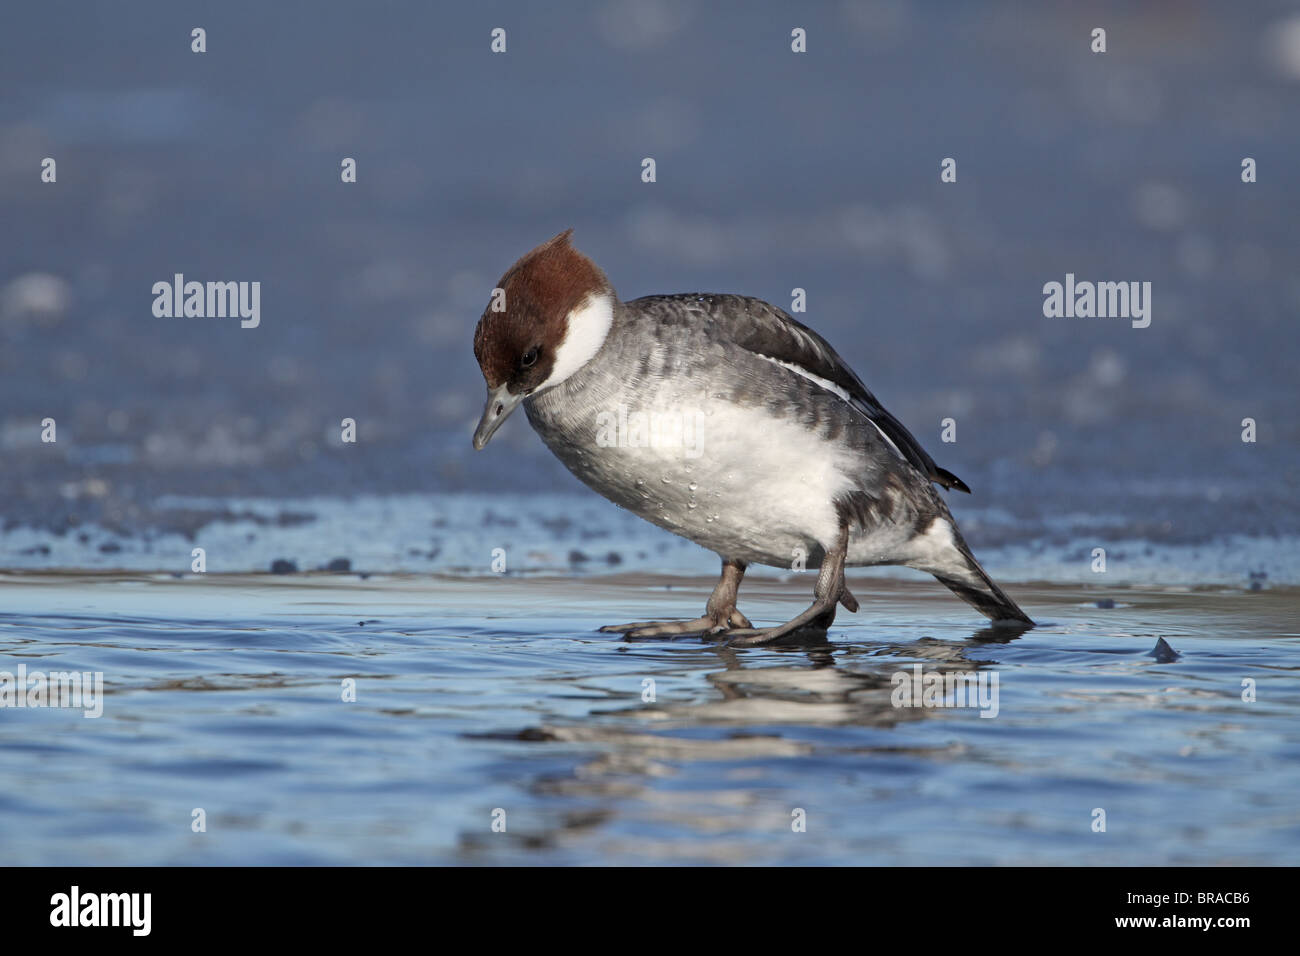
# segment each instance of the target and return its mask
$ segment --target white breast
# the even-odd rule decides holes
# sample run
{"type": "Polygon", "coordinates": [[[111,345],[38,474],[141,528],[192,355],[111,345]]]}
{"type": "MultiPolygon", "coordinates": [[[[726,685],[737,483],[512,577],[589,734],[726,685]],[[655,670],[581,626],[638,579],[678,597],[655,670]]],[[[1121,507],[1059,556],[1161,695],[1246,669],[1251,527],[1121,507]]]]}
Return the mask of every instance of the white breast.
{"type": "MultiPolygon", "coordinates": [[[[706,391],[662,389],[653,395],[623,395],[633,404],[630,411],[690,421],[690,442],[668,445],[595,443],[594,439],[547,443],[586,484],[647,520],[725,556],[788,568],[802,556],[805,562],[816,545],[832,547],[839,531],[834,499],[854,487],[850,472],[858,463],[850,450],[764,408],[708,399],[706,391]]],[[[617,408],[595,410],[617,413],[617,408]]]]}

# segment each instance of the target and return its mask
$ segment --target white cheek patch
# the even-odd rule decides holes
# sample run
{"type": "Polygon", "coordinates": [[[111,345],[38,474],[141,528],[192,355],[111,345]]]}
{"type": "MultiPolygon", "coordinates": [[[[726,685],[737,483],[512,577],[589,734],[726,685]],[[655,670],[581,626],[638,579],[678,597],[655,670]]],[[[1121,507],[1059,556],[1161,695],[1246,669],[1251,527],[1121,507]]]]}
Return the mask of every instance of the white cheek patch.
{"type": "Polygon", "coordinates": [[[566,334],[555,352],[555,359],[551,375],[536,390],[540,391],[559,384],[574,374],[596,355],[605,341],[613,322],[615,299],[610,293],[594,293],[568,314],[566,334]]]}

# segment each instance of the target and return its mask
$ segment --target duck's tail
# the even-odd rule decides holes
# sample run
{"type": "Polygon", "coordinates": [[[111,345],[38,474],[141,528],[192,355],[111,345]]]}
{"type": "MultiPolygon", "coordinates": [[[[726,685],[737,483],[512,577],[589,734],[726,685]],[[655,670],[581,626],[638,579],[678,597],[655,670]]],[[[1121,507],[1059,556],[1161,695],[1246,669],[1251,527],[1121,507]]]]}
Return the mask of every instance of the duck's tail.
{"type": "Polygon", "coordinates": [[[955,594],[990,619],[993,623],[1013,623],[1033,627],[1034,621],[993,582],[978,564],[972,561],[979,580],[977,584],[936,573],[935,577],[955,594]]]}
{"type": "Polygon", "coordinates": [[[959,597],[994,622],[1030,626],[1035,623],[988,575],[973,555],[949,517],[937,519],[945,522],[951,530],[951,547],[945,546],[939,549],[929,549],[923,560],[908,563],[913,567],[929,572],[959,597]]]}

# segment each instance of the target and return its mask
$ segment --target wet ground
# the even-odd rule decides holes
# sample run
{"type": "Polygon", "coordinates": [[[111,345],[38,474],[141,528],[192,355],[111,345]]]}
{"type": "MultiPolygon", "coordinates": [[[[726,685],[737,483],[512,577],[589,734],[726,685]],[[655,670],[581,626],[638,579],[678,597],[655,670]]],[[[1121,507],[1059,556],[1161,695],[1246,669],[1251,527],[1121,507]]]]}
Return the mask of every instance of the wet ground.
{"type": "MultiPolygon", "coordinates": [[[[825,641],[743,651],[699,639],[629,643],[594,630],[602,623],[698,613],[712,581],[634,575],[571,578],[313,574],[293,576],[25,573],[0,577],[2,668],[103,671],[103,716],[90,720],[74,709],[0,709],[0,864],[555,863],[1063,864],[1294,863],[1300,842],[1300,693],[1296,682],[1300,591],[1010,586],[1041,627],[1003,642],[937,584],[850,576],[864,611],[842,615],[825,641]],[[895,707],[895,674],[926,672],[998,675],[996,716],[984,719],[979,708],[895,707]],[[195,809],[202,809],[207,832],[192,832],[195,809]],[[355,702],[342,700],[346,679],[355,680],[355,702]]],[[[807,603],[809,581],[747,581],[741,605],[754,620],[777,622],[807,603]]]]}

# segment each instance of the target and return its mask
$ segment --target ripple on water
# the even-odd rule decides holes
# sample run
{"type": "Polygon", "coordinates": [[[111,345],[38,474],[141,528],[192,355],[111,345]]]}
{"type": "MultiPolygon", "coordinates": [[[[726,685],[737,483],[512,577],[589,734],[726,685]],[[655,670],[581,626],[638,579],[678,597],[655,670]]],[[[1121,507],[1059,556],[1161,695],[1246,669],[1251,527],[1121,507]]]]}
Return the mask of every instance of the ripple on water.
{"type": "MultiPolygon", "coordinates": [[[[957,603],[884,581],[854,587],[868,613],[842,618],[827,639],[781,649],[733,650],[697,639],[628,643],[594,628],[661,604],[695,607],[712,584],[701,580],[668,591],[638,583],[393,580],[353,594],[332,612],[299,610],[293,587],[215,583],[185,618],[152,611],[151,584],[106,600],[102,580],[51,583],[40,601],[8,591],[6,607],[30,603],[29,612],[0,616],[6,667],[99,669],[105,673],[105,715],[92,721],[69,709],[0,710],[0,855],[5,863],[548,862],[1018,863],[1285,862],[1295,857],[1300,701],[1295,685],[1294,595],[1264,591],[1247,604],[1198,596],[1190,613],[1166,595],[1131,594],[1123,607],[1098,611],[1068,588],[1035,588],[1024,597],[1053,623],[1006,642],[989,642],[957,603]],[[895,676],[918,664],[928,671],[998,674],[999,713],[991,720],[972,710],[899,708],[892,703],[895,676]],[[798,841],[785,840],[795,808],[813,822],[798,841]],[[193,809],[204,808],[212,840],[189,832],[193,809]],[[1108,834],[1091,832],[1092,811],[1107,809],[1108,834]],[[489,829],[495,808],[507,810],[508,834],[489,829]],[[1151,657],[1158,637],[1179,653],[1175,660],[1151,657]],[[491,606],[495,618],[468,620],[460,610],[491,606]],[[1257,701],[1242,700],[1243,680],[1254,681],[1257,701]],[[445,620],[432,607],[459,611],[445,620]]],[[[749,586],[756,611],[772,617],[807,595],[762,581],[749,586]]]]}

